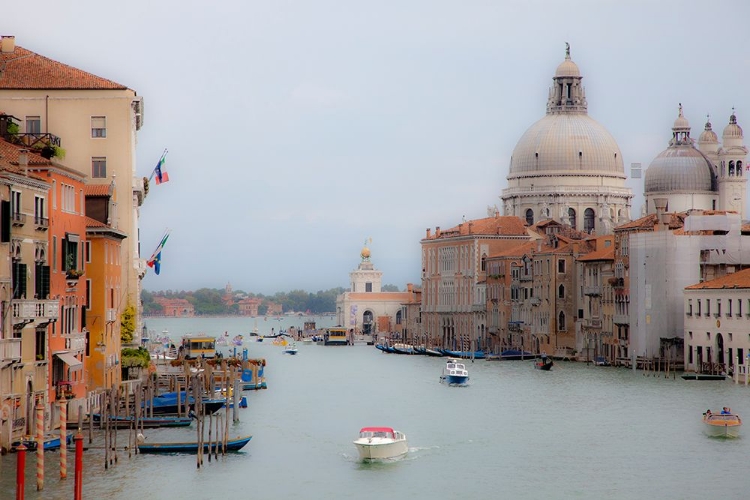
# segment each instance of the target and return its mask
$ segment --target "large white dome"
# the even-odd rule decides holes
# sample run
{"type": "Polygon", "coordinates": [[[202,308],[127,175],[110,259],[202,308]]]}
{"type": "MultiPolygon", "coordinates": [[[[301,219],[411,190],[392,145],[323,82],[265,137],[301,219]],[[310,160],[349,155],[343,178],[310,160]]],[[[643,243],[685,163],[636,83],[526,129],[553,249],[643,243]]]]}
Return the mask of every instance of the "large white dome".
{"type": "Polygon", "coordinates": [[[586,114],[548,114],[532,125],[523,135],[517,144],[513,152],[508,178],[532,175],[563,175],[616,174],[624,175],[624,165],[619,147],[610,133],[600,124],[586,114]]]}

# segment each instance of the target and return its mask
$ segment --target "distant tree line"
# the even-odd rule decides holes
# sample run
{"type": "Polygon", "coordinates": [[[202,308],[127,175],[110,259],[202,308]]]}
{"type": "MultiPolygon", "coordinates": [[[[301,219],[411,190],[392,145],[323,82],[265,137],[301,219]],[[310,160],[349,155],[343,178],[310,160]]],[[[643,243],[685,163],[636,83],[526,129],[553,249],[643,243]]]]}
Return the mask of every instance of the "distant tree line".
{"type": "MultiPolygon", "coordinates": [[[[144,315],[158,315],[163,313],[162,307],[154,301],[155,297],[161,297],[173,299],[185,299],[193,305],[196,315],[238,315],[237,301],[247,298],[257,298],[262,300],[259,310],[259,315],[264,315],[267,311],[267,302],[281,304],[284,312],[300,312],[304,313],[308,311],[312,314],[330,313],[336,310],[336,297],[347,290],[339,287],[314,293],[306,292],[302,290],[295,290],[288,292],[278,292],[271,296],[260,294],[247,293],[240,290],[233,291],[231,304],[225,301],[225,289],[217,289],[203,288],[193,291],[183,291],[171,290],[151,292],[146,290],[142,290],[141,297],[144,315]]],[[[383,285],[382,292],[399,292],[398,287],[394,285],[383,285]]]]}

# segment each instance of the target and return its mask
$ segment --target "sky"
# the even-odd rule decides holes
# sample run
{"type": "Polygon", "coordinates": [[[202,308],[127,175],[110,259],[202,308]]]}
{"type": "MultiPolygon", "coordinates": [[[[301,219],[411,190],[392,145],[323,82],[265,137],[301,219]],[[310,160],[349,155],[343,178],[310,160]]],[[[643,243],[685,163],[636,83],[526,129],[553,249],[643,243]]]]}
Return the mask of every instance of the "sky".
{"type": "MultiPolygon", "coordinates": [[[[148,259],[167,228],[171,231],[158,276],[149,271],[142,285],[150,291],[225,287],[268,295],[299,289],[311,292],[349,286],[349,273],[359,265],[359,254],[366,241],[385,284],[420,284],[420,242],[428,228],[449,228],[465,220],[487,217],[489,207],[499,207],[513,149],[527,128],[544,116],[548,92],[556,66],[564,60],[566,41],[583,77],[590,115],[613,135],[620,147],[628,175],[631,163],[641,162],[644,169],[668,145],[679,102],[697,140],[708,114],[719,137],[734,107],[739,125],[750,128],[750,41],[745,24],[750,17],[750,3],[745,0],[630,0],[532,0],[490,1],[408,0],[373,2],[350,0],[180,0],[133,0],[126,2],[36,0],[34,9],[0,9],[0,34],[16,36],[16,44],[50,58],[128,86],[145,99],[144,125],[138,134],[137,173],[148,177],[166,147],[169,182],[152,188],[140,212],[141,254],[148,259]]],[[[638,218],[643,200],[642,180],[627,179],[635,195],[631,217],[638,218]]]]}

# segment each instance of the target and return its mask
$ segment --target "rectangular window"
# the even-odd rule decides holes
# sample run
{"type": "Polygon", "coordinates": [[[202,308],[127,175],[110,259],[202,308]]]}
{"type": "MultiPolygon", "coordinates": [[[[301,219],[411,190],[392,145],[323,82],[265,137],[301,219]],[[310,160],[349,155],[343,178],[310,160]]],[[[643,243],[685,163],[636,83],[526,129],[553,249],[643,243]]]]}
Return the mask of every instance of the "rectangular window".
{"type": "MultiPolygon", "coordinates": [[[[86,283],[86,299],[85,297],[86,302],[85,307],[89,309],[91,308],[91,280],[87,278],[86,283]]],[[[83,323],[85,326],[85,321],[83,323]]]]}
{"type": "Polygon", "coordinates": [[[35,214],[34,212],[35,219],[35,224],[40,225],[46,225],[47,220],[45,216],[45,200],[42,196],[35,195],[35,214]]]}
{"type": "Polygon", "coordinates": [[[708,317],[710,316],[711,312],[711,303],[710,299],[706,299],[706,309],[705,316],[708,317]]]}
{"type": "Polygon", "coordinates": [[[106,117],[102,116],[91,116],[91,138],[106,138],[106,117]]]}
{"type": "Polygon", "coordinates": [[[78,245],[79,239],[77,235],[67,234],[66,237],[62,241],[62,266],[61,268],[63,271],[78,270],[78,245]]]}
{"type": "Polygon", "coordinates": [[[92,157],[92,178],[107,178],[106,169],[106,157],[92,157]]]}
{"type": "Polygon", "coordinates": [[[75,212],[75,191],[73,186],[65,184],[61,184],[61,208],[64,212],[73,213],[75,212]]]}
{"type": "Polygon", "coordinates": [[[11,191],[11,214],[13,221],[17,222],[21,220],[21,191],[11,191]]]}
{"type": "Polygon", "coordinates": [[[57,236],[52,236],[52,269],[53,271],[57,271],[57,236]]]}
{"type": "Polygon", "coordinates": [[[87,240],[87,241],[84,242],[85,262],[87,263],[91,263],[91,242],[87,240]]]}
{"type": "Polygon", "coordinates": [[[369,282],[365,284],[365,292],[371,292],[373,291],[372,287],[372,283],[369,282]]]}
{"type": "Polygon", "coordinates": [[[690,316],[692,316],[692,299],[688,299],[687,315],[690,316]]]}
{"type": "Polygon", "coordinates": [[[48,299],[50,294],[50,267],[41,262],[37,262],[35,265],[35,296],[42,301],[48,299]]]}
{"type": "Polygon", "coordinates": [[[26,133],[31,134],[41,134],[41,120],[40,116],[27,116],[25,120],[26,128],[26,133]]]}
{"type": "Polygon", "coordinates": [[[566,261],[562,259],[558,260],[558,272],[561,273],[565,273],[565,267],[566,261]]]}
{"type": "Polygon", "coordinates": [[[12,299],[26,299],[27,287],[27,265],[19,262],[15,261],[12,264],[12,282],[13,290],[12,299]]]}
{"type": "Polygon", "coordinates": [[[52,180],[52,184],[51,194],[52,200],[51,199],[53,211],[57,209],[57,184],[56,180],[52,180]]]}

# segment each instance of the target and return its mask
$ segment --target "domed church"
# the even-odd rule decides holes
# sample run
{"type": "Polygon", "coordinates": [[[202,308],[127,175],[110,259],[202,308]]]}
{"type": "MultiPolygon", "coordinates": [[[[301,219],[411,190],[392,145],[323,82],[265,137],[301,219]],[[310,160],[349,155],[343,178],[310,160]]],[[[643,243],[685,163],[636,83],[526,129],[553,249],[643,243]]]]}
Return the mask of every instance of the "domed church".
{"type": "Polygon", "coordinates": [[[624,185],[626,179],[623,160],[618,144],[606,129],[588,115],[586,97],[579,68],[571,59],[569,46],[566,42],[565,60],[557,67],[548,96],[546,115],[531,126],[523,135],[515,147],[511,158],[507,188],[502,191],[504,214],[521,217],[530,225],[545,219],[553,219],[577,229],[597,234],[609,234],[615,226],[630,220],[632,191],[624,185]]]}
{"type": "Polygon", "coordinates": [[[744,171],[748,149],[743,145],[743,129],[738,125],[733,111],[728,124],[723,131],[721,144],[708,119],[696,145],[690,134],[691,128],[680,103],[677,117],[672,128],[672,138],[667,149],[660,153],[651,163],[645,173],[645,193],[647,213],[656,213],[657,204],[663,204],[663,209],[669,212],[681,212],[693,209],[736,211],[742,219],[746,219],[746,189],[747,179],[744,171]]]}

